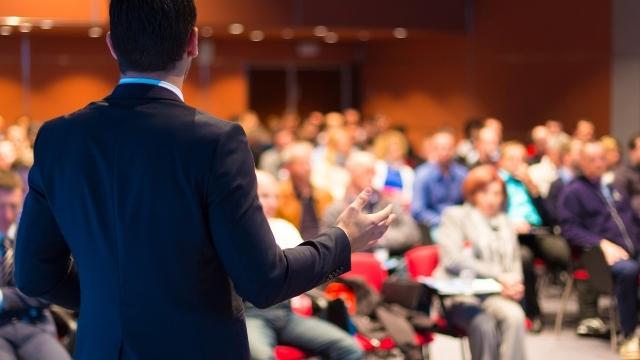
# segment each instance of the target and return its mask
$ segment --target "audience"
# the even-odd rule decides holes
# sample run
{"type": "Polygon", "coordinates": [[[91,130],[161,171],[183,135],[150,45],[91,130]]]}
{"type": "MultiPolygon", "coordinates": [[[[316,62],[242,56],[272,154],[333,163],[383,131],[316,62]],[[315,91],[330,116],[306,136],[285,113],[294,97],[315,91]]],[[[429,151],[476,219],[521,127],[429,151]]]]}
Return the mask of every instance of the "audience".
{"type": "MultiPolygon", "coordinates": [[[[368,213],[379,211],[388,206],[393,206],[393,212],[396,218],[385,235],[378,242],[378,246],[385,250],[387,255],[400,255],[420,242],[420,233],[416,223],[413,219],[394,198],[388,198],[384,193],[375,190],[364,208],[368,213]]],[[[358,194],[368,187],[372,187],[375,174],[376,159],[371,153],[356,151],[351,154],[347,160],[346,167],[350,175],[350,182],[344,199],[337,201],[328,208],[324,216],[322,224],[323,229],[333,226],[346,206],[354,200],[358,194]]]]}
{"type": "MultiPolygon", "coordinates": [[[[387,234],[369,249],[386,266],[426,239],[427,232],[440,248],[440,263],[435,276],[449,278],[474,276],[494,279],[502,285],[502,293],[486,296],[458,296],[445,303],[451,323],[467,332],[473,359],[524,359],[525,316],[530,319],[534,331],[542,329],[538,290],[540,269],[534,268],[534,258],[542,259],[553,285],[563,283],[571,259],[569,243],[579,256],[587,248],[600,248],[610,266],[624,340],[619,352],[623,358],[640,359],[640,341],[635,337],[640,237],[640,133],[631,138],[628,147],[628,161],[622,164],[617,139],[607,136],[594,143],[595,129],[593,122],[580,119],[571,138],[558,120],[550,120],[531,129],[531,147],[512,141],[503,142],[503,124],[496,118],[470,119],[465,128],[465,139],[457,143],[453,130],[441,129],[423,141],[420,153],[425,162],[417,159],[402,127],[393,127],[384,113],[365,118],[356,108],[325,114],[314,110],[303,119],[293,112],[267,118],[266,127],[254,111],[246,111],[237,119],[244,129],[258,165],[258,195],[277,243],[283,248],[293,247],[335,223],[339,214],[358,193],[369,186],[375,190],[365,208],[372,212],[391,205],[396,218],[387,234]]],[[[310,355],[336,359],[363,358],[362,350],[350,335],[320,318],[295,316],[288,302],[261,311],[247,303],[246,316],[252,358],[273,358],[276,344],[288,344],[302,349],[310,355]]],[[[33,358],[45,353],[49,359],[69,359],[57,338],[47,302],[22,296],[13,286],[12,278],[5,274],[0,292],[0,358],[33,358]]],[[[0,233],[3,239],[2,263],[10,265],[11,248],[26,183],[26,178],[33,161],[33,145],[39,124],[23,116],[0,133],[0,233]]],[[[597,312],[598,295],[587,281],[577,281],[579,322],[575,332],[580,335],[603,335],[608,328],[597,312]]],[[[402,277],[406,273],[400,261],[398,268],[391,265],[394,276],[402,277]]]]}
{"type": "Polygon", "coordinates": [[[637,308],[639,264],[638,259],[638,250],[640,246],[640,219],[634,212],[628,199],[610,185],[602,182],[602,177],[608,171],[604,146],[599,142],[590,141],[584,144],[580,156],[581,175],[566,187],[560,199],[560,219],[563,233],[572,245],[582,249],[599,248],[603,253],[612,275],[614,283],[614,289],[622,333],[625,339],[620,349],[620,356],[624,359],[640,359],[640,345],[635,334],[638,318],[637,308]]]}
{"type": "Polygon", "coordinates": [[[416,175],[413,198],[411,205],[411,211],[414,218],[429,229],[433,240],[437,240],[437,230],[440,223],[443,210],[451,205],[458,205],[463,202],[462,193],[462,184],[467,174],[467,169],[454,161],[455,151],[455,137],[450,131],[439,131],[429,138],[429,153],[430,160],[416,168],[416,175]]]}
{"type": "Polygon", "coordinates": [[[618,168],[615,174],[615,185],[616,189],[629,198],[636,213],[640,216],[640,132],[631,137],[628,144],[628,162],[618,168]]]}
{"type": "MultiPolygon", "coordinates": [[[[285,344],[296,347],[311,354],[320,356],[326,359],[363,359],[362,351],[354,339],[340,328],[330,323],[315,317],[303,317],[292,313],[290,302],[287,301],[266,309],[258,309],[247,302],[245,314],[251,359],[274,359],[274,349],[277,344],[285,344]]],[[[275,177],[267,172],[257,171],[257,190],[260,203],[267,218],[275,239],[279,246],[284,249],[294,247],[303,242],[302,238],[293,225],[285,220],[276,217],[278,206],[278,183],[275,177]]]]}
{"type": "Polygon", "coordinates": [[[282,164],[288,175],[288,179],[281,182],[279,190],[280,200],[277,215],[295,225],[304,238],[309,239],[315,237],[319,232],[321,219],[326,209],[333,201],[332,196],[325,190],[315,187],[311,181],[311,159],[313,147],[309,142],[295,142],[284,149],[282,155],[282,164]]]}
{"type": "Polygon", "coordinates": [[[456,296],[448,311],[453,325],[464,329],[469,339],[469,344],[473,359],[492,359],[515,360],[525,358],[524,336],[525,332],[525,315],[519,303],[524,294],[523,277],[517,235],[503,209],[506,199],[505,184],[494,167],[486,165],[472,169],[462,185],[466,204],[447,208],[444,212],[440,229],[441,239],[438,245],[440,249],[440,263],[436,273],[440,277],[460,277],[465,272],[472,272],[474,276],[494,279],[502,285],[502,293],[488,296],[456,296]],[[465,258],[465,247],[470,247],[472,258],[465,258]]]}

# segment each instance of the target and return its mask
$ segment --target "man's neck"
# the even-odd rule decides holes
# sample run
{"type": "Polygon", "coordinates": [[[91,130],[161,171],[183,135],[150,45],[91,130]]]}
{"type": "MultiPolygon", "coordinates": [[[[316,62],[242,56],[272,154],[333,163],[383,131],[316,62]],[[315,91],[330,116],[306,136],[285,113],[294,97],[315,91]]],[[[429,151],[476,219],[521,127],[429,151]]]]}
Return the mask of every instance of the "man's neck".
{"type": "Polygon", "coordinates": [[[121,74],[121,78],[147,78],[166,82],[171,84],[181,89],[182,89],[184,81],[184,76],[177,75],[172,73],[162,72],[153,72],[149,73],[135,72],[130,71],[123,74],[121,74]]]}

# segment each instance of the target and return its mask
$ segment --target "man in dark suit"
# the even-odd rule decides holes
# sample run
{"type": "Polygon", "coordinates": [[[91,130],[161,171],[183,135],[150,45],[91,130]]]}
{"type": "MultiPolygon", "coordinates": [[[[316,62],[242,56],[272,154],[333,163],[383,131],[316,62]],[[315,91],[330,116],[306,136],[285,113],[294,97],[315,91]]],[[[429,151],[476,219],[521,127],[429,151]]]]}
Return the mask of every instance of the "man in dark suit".
{"type": "Polygon", "coordinates": [[[48,308],[49,304],[41,299],[27,297],[16,288],[13,279],[14,252],[16,229],[18,219],[24,197],[24,188],[22,179],[19,175],[7,170],[0,170],[0,338],[0,359],[6,360],[25,359],[23,360],[40,359],[45,355],[47,359],[60,360],[70,359],[69,355],[63,347],[57,337],[56,327],[51,314],[48,308]]]}
{"type": "Polygon", "coordinates": [[[254,164],[244,133],[239,125],[218,120],[184,104],[180,90],[192,59],[198,54],[198,32],[195,26],[196,12],[193,0],[111,0],[110,5],[110,30],[107,41],[120,66],[122,80],[110,96],[81,110],[44,124],[35,143],[35,163],[29,175],[29,189],[19,230],[15,257],[17,285],[23,292],[80,311],[75,359],[244,359],[249,357],[242,299],[265,308],[310,289],[350,269],[350,254],[382,236],[393,219],[390,207],[374,215],[361,212],[371,192],[365,191],[343,213],[336,226],[295,248],[282,251],[277,245],[257,199],[254,164]]]}

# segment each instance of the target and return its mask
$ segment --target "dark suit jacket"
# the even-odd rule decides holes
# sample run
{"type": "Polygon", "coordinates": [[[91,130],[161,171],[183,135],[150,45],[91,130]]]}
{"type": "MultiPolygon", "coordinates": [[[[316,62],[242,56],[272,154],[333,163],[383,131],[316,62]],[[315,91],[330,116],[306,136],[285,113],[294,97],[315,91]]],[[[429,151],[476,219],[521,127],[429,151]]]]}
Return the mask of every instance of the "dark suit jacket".
{"type": "Polygon", "coordinates": [[[281,251],[276,244],[257,198],[254,164],[244,132],[239,125],[215,119],[183,103],[169,90],[151,85],[127,84],[118,86],[110,96],[75,113],[46,123],[41,129],[35,144],[35,163],[29,175],[30,191],[26,200],[19,229],[15,258],[17,286],[25,293],[80,311],[77,359],[243,359],[249,356],[241,297],[260,307],[267,307],[308,290],[350,269],[350,244],[344,232],[336,227],[294,249],[281,251]]]}

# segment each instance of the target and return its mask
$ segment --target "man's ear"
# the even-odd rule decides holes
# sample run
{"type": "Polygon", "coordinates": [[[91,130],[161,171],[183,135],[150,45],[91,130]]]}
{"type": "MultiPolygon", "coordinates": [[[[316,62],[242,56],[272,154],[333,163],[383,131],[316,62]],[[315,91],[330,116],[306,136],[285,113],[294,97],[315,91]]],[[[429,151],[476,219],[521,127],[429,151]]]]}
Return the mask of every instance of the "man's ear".
{"type": "Polygon", "coordinates": [[[194,26],[191,31],[189,35],[186,52],[187,56],[191,58],[194,58],[198,56],[198,39],[199,35],[198,28],[194,26]]]}
{"type": "Polygon", "coordinates": [[[118,60],[118,58],[113,46],[111,38],[111,34],[109,31],[106,36],[106,39],[107,45],[111,54],[114,59],[118,60]]]}

